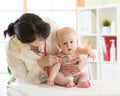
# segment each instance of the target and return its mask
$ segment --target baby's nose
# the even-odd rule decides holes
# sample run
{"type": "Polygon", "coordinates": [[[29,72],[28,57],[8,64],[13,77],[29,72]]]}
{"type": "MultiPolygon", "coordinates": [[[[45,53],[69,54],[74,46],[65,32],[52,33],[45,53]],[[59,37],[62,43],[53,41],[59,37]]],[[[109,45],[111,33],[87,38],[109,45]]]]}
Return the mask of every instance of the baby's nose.
{"type": "Polygon", "coordinates": [[[67,46],[68,48],[70,45],[70,43],[68,43],[67,46]]]}

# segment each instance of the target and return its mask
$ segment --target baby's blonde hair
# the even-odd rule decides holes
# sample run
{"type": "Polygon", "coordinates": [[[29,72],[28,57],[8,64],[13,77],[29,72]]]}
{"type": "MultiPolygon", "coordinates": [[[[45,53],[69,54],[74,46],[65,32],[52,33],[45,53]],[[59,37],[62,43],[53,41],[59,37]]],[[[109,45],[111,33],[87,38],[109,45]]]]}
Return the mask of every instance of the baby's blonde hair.
{"type": "Polygon", "coordinates": [[[73,28],[69,27],[64,27],[60,29],[56,32],[58,33],[63,32],[76,32],[73,28]]]}
{"type": "Polygon", "coordinates": [[[75,31],[76,30],[70,27],[64,27],[62,28],[58,30],[57,29],[56,35],[57,41],[58,39],[61,34],[66,32],[66,34],[69,33],[73,33],[73,31],[76,35],[76,38],[78,38],[77,32],[75,31]]]}

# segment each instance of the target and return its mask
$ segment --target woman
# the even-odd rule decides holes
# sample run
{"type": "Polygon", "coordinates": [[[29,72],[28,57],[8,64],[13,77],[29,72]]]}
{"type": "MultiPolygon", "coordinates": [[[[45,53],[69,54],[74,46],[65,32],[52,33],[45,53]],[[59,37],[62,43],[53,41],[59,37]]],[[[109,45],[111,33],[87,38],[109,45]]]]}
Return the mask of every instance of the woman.
{"type": "MultiPolygon", "coordinates": [[[[20,83],[39,84],[46,81],[47,80],[47,76],[44,70],[45,67],[51,66],[59,62],[60,62],[60,58],[57,57],[53,55],[49,55],[43,56],[45,55],[40,53],[44,53],[43,50],[42,46],[44,46],[44,50],[46,45],[47,49],[47,52],[52,54],[53,53],[55,54],[55,50],[51,50],[53,51],[52,53],[49,49],[51,46],[51,49],[56,47],[52,44],[54,43],[52,37],[54,35],[50,35],[49,39],[48,37],[49,35],[51,30],[50,29],[51,26],[37,15],[30,13],[25,13],[13,23],[10,23],[8,27],[4,32],[4,34],[5,38],[8,34],[10,36],[10,40],[9,40],[6,53],[7,53],[7,60],[8,64],[12,71],[15,77],[20,83]],[[46,41],[47,39],[47,44],[45,43],[46,41]]],[[[86,63],[87,62],[85,61],[82,61],[85,62],[85,63],[80,63],[78,67],[78,65],[64,66],[62,67],[62,71],[66,74],[72,74],[79,71],[86,63]]],[[[79,58],[77,58],[72,62],[73,64],[76,62],[80,62],[79,58]]],[[[53,25],[52,27],[54,27],[53,25]]]]}

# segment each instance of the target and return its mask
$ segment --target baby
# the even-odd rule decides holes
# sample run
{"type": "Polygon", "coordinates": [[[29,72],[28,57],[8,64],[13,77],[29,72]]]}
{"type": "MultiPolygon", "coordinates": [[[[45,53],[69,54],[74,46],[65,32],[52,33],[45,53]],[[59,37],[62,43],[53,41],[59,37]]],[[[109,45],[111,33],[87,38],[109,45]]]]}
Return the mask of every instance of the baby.
{"type": "MultiPolygon", "coordinates": [[[[70,61],[77,57],[81,57],[79,56],[83,54],[87,55],[92,58],[95,58],[95,55],[90,49],[84,48],[79,47],[78,44],[77,32],[75,32],[75,30],[69,27],[65,27],[57,31],[56,35],[57,39],[57,44],[60,49],[60,51],[57,55],[61,58],[61,63],[58,63],[49,68],[50,74],[49,73],[48,84],[50,85],[54,85],[55,82],[56,84],[68,87],[72,87],[76,85],[78,87],[80,87],[85,88],[90,87],[89,76],[84,72],[80,72],[76,74],[74,74],[70,76],[66,76],[60,71],[60,67],[64,64],[70,64],[70,61]]],[[[76,64],[78,63],[77,61],[76,64]]]]}

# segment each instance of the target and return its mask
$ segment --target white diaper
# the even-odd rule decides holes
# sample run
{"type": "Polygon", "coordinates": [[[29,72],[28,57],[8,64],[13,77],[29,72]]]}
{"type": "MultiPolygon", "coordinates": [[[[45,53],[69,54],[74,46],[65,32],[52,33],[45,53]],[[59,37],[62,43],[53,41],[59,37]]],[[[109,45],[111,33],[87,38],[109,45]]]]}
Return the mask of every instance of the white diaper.
{"type": "Polygon", "coordinates": [[[75,80],[74,79],[74,77],[72,76],[65,76],[71,81],[75,80]]]}

